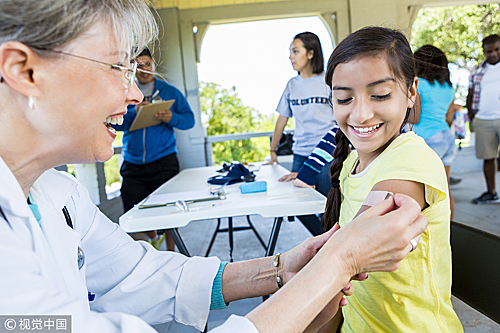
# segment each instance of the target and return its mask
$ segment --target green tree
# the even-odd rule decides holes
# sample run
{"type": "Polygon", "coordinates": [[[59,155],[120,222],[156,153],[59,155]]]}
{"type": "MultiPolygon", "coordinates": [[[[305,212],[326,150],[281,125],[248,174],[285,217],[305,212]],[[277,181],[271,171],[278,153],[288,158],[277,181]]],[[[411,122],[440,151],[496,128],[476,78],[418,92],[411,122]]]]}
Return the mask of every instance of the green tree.
{"type": "Polygon", "coordinates": [[[430,44],[439,48],[445,52],[450,62],[461,68],[471,69],[483,60],[482,49],[482,39],[487,36],[494,33],[500,33],[500,4],[475,5],[471,5],[452,7],[426,8],[420,10],[412,28],[411,43],[414,49],[426,44],[430,44]]]}
{"type": "Polygon", "coordinates": [[[426,44],[431,44],[443,50],[451,64],[452,74],[452,79],[462,77],[461,81],[453,80],[454,86],[459,103],[465,104],[465,99],[468,92],[468,83],[463,80],[463,76],[475,66],[484,60],[482,49],[482,41],[484,37],[494,33],[500,33],[500,4],[496,4],[425,8],[420,10],[412,28],[411,45],[414,50],[426,44]]]}
{"type": "MultiPolygon", "coordinates": [[[[230,89],[224,89],[219,85],[214,83],[200,82],[200,99],[202,115],[202,120],[207,129],[207,136],[240,133],[273,131],[277,116],[267,116],[263,115],[257,110],[248,106],[244,106],[237,94],[234,86],[230,89]]],[[[229,141],[212,144],[213,158],[214,163],[218,164],[225,161],[261,161],[268,155],[270,142],[267,137],[235,141],[229,141]]],[[[293,126],[293,121],[289,126],[293,126]]]]}

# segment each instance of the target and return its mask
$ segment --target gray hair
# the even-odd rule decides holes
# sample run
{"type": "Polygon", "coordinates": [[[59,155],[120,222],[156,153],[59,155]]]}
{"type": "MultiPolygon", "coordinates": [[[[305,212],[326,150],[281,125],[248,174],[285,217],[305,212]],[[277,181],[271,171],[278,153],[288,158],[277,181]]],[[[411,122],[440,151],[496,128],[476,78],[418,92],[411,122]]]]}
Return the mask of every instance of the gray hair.
{"type": "Polygon", "coordinates": [[[157,37],[158,29],[152,13],[144,0],[0,0],[0,44],[10,41],[18,41],[28,46],[36,52],[41,53],[45,50],[52,50],[60,48],[80,36],[96,24],[100,22],[109,23],[120,46],[134,48],[134,52],[139,52],[157,37]]]}

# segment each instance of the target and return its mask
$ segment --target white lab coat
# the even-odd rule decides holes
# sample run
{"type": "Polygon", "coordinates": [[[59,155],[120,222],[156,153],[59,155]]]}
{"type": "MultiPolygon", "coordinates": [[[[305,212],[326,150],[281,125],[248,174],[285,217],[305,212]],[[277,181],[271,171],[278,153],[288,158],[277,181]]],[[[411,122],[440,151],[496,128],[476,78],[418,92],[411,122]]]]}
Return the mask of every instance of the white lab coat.
{"type": "MultiPolygon", "coordinates": [[[[0,314],[18,315],[23,314],[72,314],[73,332],[157,332],[149,326],[174,320],[202,330],[208,317],[212,284],[220,263],[218,258],[189,258],[177,253],[156,250],[145,242],[135,242],[116,224],[112,222],[91,202],[87,190],[71,175],[53,170],[46,171],[35,183],[30,192],[41,213],[42,218],[39,224],[29,208],[19,183],[0,157],[0,206],[7,220],[0,215],[0,314]],[[79,245],[85,253],[85,265],[79,271],[77,250],[79,245]],[[68,210],[75,229],[68,226],[62,212],[64,205],[68,210]],[[88,302],[88,291],[96,293],[95,301],[88,302]]],[[[234,332],[233,327],[238,327],[239,332],[258,332],[247,318],[232,316],[228,322],[212,332],[234,332]]]]}

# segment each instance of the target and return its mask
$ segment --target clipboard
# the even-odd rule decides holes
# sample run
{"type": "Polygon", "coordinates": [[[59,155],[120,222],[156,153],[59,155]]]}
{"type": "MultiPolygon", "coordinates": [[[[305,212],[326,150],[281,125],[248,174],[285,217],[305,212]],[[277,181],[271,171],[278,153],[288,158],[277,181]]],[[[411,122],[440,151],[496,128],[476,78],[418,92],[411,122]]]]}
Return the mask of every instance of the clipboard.
{"type": "Polygon", "coordinates": [[[129,130],[129,131],[133,131],[144,128],[160,124],[162,122],[153,117],[160,111],[169,110],[175,101],[176,100],[167,100],[169,101],[164,101],[156,103],[149,104],[144,106],[140,108],[129,130]]]}
{"type": "Polygon", "coordinates": [[[207,201],[218,200],[222,200],[226,199],[226,195],[223,189],[219,189],[214,191],[212,190],[191,191],[185,192],[170,193],[160,194],[154,194],[149,196],[136,206],[140,209],[162,207],[175,206],[175,202],[178,200],[183,200],[187,204],[207,201]]]}

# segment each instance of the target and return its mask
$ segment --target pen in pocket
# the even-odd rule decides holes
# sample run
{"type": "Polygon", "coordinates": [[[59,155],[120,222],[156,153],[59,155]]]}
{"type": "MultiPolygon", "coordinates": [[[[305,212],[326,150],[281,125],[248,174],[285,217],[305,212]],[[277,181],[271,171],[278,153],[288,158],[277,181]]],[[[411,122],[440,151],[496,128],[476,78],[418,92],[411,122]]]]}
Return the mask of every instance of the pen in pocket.
{"type": "Polygon", "coordinates": [[[151,103],[159,102],[163,100],[160,98],[157,99],[159,100],[155,100],[155,99],[158,95],[159,94],[159,90],[155,90],[157,91],[151,96],[151,103]]]}

